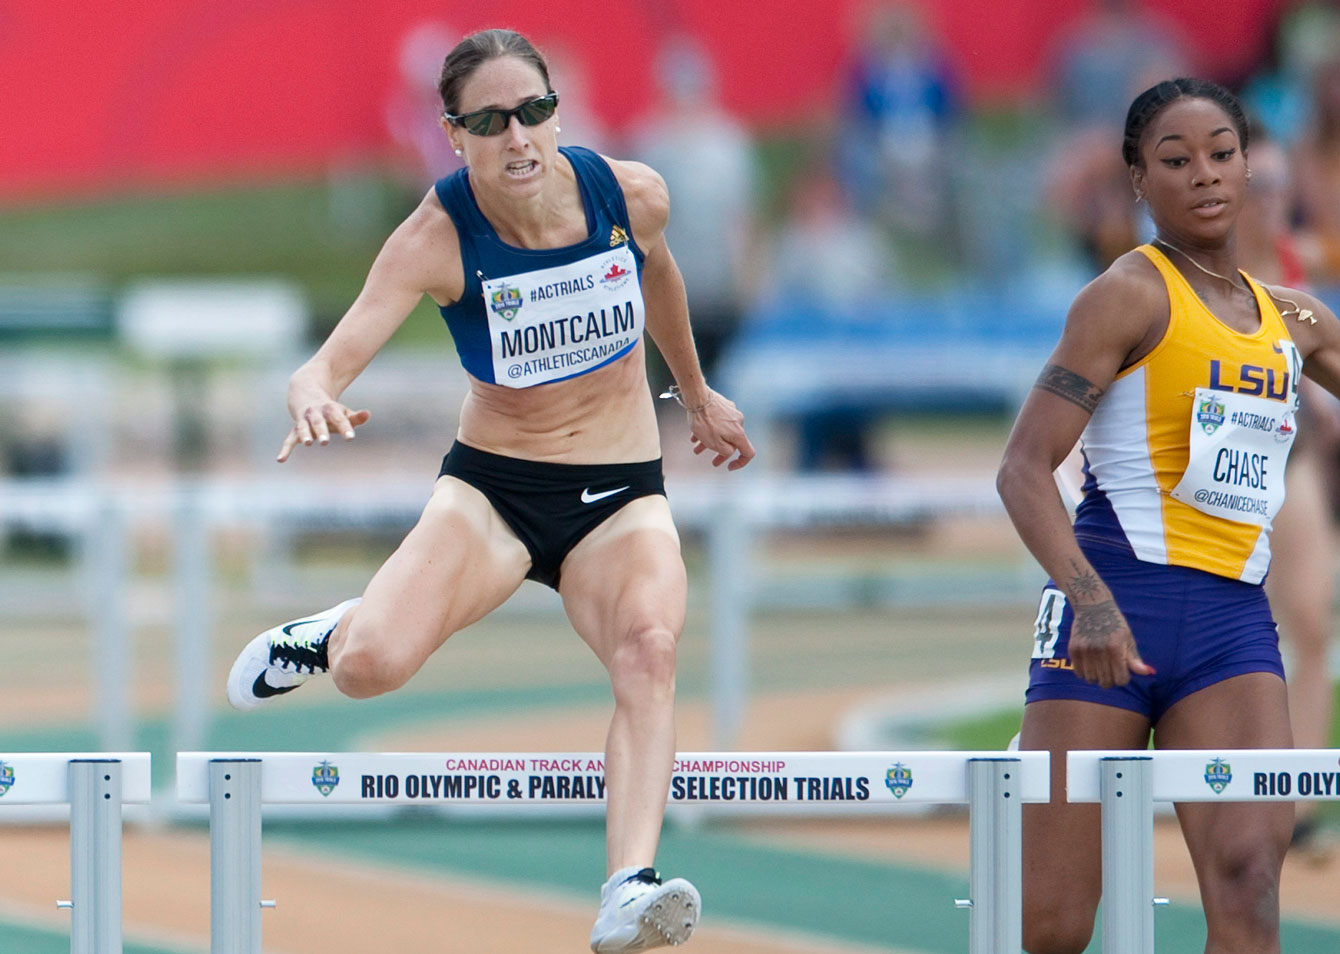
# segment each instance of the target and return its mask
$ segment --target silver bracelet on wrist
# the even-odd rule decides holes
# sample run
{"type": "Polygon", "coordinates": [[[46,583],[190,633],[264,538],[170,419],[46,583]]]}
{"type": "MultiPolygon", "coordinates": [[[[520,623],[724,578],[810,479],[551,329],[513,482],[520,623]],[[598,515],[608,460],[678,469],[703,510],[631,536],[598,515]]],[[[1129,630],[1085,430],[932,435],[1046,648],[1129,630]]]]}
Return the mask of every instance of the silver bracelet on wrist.
{"type": "Polygon", "coordinates": [[[673,399],[690,414],[694,414],[699,413],[707,408],[712,402],[714,395],[709,389],[708,396],[701,405],[691,407],[684,402],[681,390],[678,385],[671,385],[668,390],[658,396],[662,399],[673,399]]]}

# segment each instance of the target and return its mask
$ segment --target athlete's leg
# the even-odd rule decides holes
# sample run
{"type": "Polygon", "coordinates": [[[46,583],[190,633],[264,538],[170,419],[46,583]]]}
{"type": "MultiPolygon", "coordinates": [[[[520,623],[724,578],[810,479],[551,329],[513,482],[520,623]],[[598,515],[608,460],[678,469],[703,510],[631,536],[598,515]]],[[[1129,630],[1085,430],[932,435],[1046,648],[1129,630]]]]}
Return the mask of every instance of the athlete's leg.
{"type": "Polygon", "coordinates": [[[1065,752],[1078,749],[1141,749],[1148,743],[1149,723],[1145,716],[1127,709],[1071,699],[1043,699],[1025,706],[1019,749],[1051,751],[1051,799],[1048,804],[1023,806],[1023,945],[1030,954],[1078,954],[1088,946],[1101,893],[1101,836],[1100,807],[1096,804],[1072,804],[1066,801],[1065,752]]]}
{"type": "Polygon", "coordinates": [[[687,583],[676,534],[665,497],[649,496],[635,499],[599,526],[571,551],[561,567],[560,590],[571,623],[609,672],[616,705],[606,742],[607,820],[607,859],[609,872],[653,865],[672,771],[675,742],[674,707],[676,645],[684,620],[687,583]]]}
{"type": "Polygon", "coordinates": [[[336,686],[349,697],[364,698],[390,691],[404,684],[451,634],[476,621],[501,604],[520,586],[530,566],[529,553],[480,492],[452,476],[440,477],[419,521],[369,583],[361,603],[343,616],[331,635],[329,645],[330,667],[336,686]]]}
{"type": "MultiPolygon", "coordinates": [[[[1279,878],[1293,823],[1293,803],[1180,803],[1176,809],[1197,874],[1208,931],[1206,954],[1271,954],[1279,951],[1279,878]]],[[[1235,676],[1193,693],[1174,704],[1155,727],[1155,743],[1161,749],[1250,748],[1287,748],[1292,746],[1285,686],[1276,674],[1259,672],[1235,676]]]]}
{"type": "MultiPolygon", "coordinates": [[[[1271,536],[1272,566],[1266,585],[1282,639],[1293,647],[1288,679],[1289,711],[1296,746],[1300,748],[1324,748],[1329,742],[1333,695],[1329,659],[1333,591],[1332,572],[1334,559],[1331,538],[1333,523],[1325,495],[1317,449],[1312,444],[1296,450],[1290,460],[1286,478],[1288,496],[1285,505],[1274,520],[1271,536]]],[[[1316,803],[1298,803],[1298,822],[1315,815],[1316,803]]]]}

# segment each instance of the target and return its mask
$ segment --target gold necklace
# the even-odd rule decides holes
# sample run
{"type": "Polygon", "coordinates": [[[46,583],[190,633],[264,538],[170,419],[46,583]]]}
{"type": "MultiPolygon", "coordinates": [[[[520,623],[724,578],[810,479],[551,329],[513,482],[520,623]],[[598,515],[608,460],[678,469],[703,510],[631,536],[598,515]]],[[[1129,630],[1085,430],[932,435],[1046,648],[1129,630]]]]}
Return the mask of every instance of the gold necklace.
{"type": "MultiPolygon", "coordinates": [[[[1161,237],[1156,237],[1154,241],[1180,253],[1188,262],[1204,273],[1228,283],[1236,289],[1253,294],[1249,289],[1233,279],[1211,270],[1202,265],[1197,261],[1185,250],[1161,237]]],[[[1280,313],[1281,318],[1291,314],[1296,315],[1296,320],[1300,322],[1306,321],[1312,324],[1317,323],[1312,309],[1301,308],[1297,302],[1283,296],[1275,296],[1293,307],[1280,313]]]]}
{"type": "Polygon", "coordinates": [[[1194,259],[1187,251],[1161,237],[1156,237],[1154,241],[1180,253],[1189,263],[1204,273],[1228,283],[1238,290],[1251,294],[1250,290],[1237,281],[1207,268],[1194,259]]]}

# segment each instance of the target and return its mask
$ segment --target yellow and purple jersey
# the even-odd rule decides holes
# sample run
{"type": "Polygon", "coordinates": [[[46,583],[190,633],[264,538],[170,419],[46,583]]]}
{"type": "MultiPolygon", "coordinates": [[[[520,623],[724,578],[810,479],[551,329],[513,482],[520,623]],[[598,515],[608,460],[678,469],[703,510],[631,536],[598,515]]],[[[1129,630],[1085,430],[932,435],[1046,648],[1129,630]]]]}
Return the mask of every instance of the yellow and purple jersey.
{"type": "Polygon", "coordinates": [[[1190,567],[1251,583],[1260,583],[1269,567],[1269,525],[1284,497],[1284,468],[1295,433],[1301,360],[1277,308],[1262,286],[1243,273],[1255,295],[1261,320],[1259,329],[1247,335],[1224,324],[1207,309],[1181,274],[1157,248],[1146,244],[1138,249],[1161,271],[1167,290],[1171,309],[1166,333],[1148,355],[1120,372],[1099,403],[1081,437],[1086,476],[1085,496],[1076,511],[1075,532],[1081,540],[1125,543],[1141,561],[1190,567]]]}

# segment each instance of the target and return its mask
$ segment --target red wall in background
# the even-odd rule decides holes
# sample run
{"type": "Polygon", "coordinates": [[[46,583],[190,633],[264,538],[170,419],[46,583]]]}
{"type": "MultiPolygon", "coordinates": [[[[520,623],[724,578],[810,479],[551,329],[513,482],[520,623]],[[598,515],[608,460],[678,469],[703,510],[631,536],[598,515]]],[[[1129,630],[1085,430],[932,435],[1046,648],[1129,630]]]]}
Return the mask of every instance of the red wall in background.
{"type": "MultiPolygon", "coordinates": [[[[384,109],[397,84],[399,42],[416,24],[435,19],[458,33],[496,24],[518,27],[552,53],[560,49],[586,73],[592,108],[615,130],[652,107],[650,60],[659,36],[680,27],[703,40],[720,65],[722,94],[728,106],[757,126],[802,123],[830,101],[864,0],[461,0],[435,3],[400,0],[0,0],[0,199],[21,199],[128,186],[282,174],[380,155],[388,146],[384,109]]],[[[971,95],[979,99],[1012,99],[1037,91],[1041,62],[1056,32],[1087,6],[1086,0],[925,0],[924,8],[949,45],[971,95]]],[[[1149,4],[1179,23],[1215,76],[1239,76],[1263,51],[1272,15],[1284,0],[1165,0],[1149,4]]]]}

